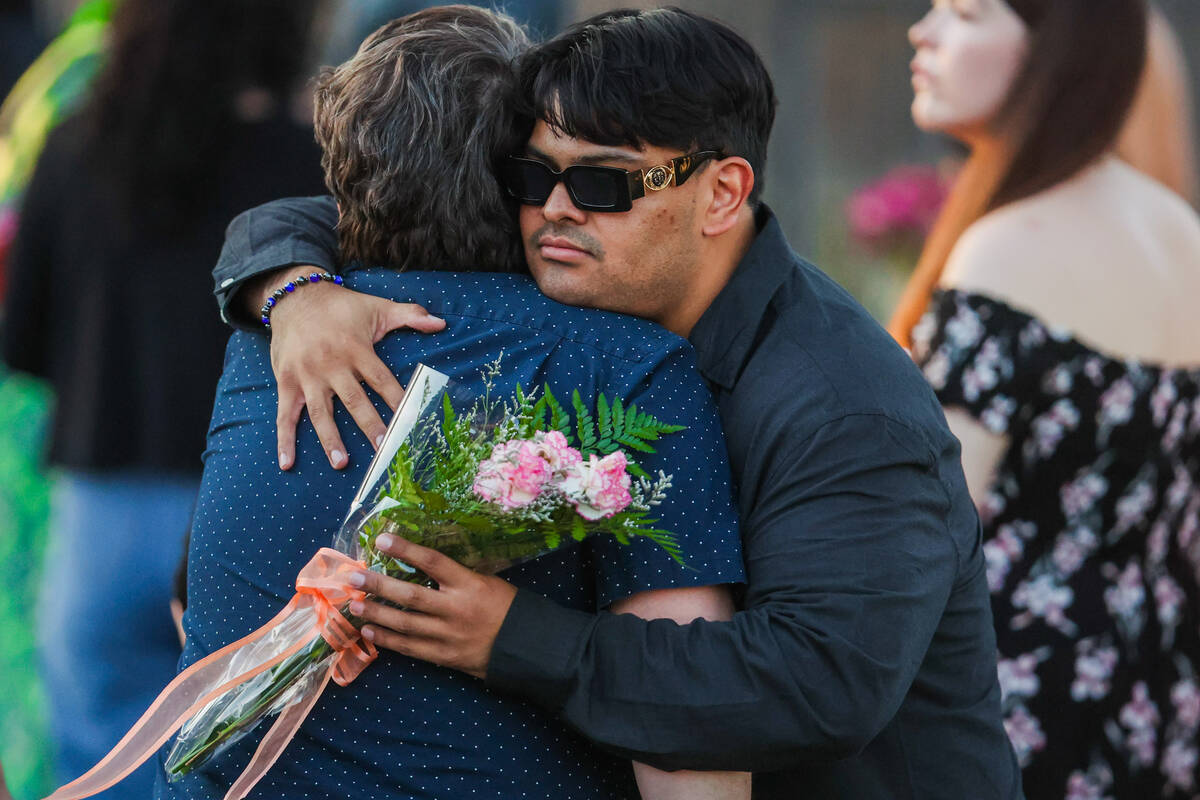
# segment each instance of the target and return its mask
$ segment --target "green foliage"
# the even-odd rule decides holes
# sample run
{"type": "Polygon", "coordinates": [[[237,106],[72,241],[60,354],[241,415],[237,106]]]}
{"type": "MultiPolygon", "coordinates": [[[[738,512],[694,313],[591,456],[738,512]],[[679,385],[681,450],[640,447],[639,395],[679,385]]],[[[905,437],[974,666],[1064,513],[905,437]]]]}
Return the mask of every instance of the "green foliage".
{"type": "Polygon", "coordinates": [[[0,681],[7,688],[0,702],[0,761],[4,766],[9,786],[18,797],[43,797],[52,790],[50,764],[49,739],[45,731],[45,702],[35,658],[36,600],[48,535],[46,522],[49,509],[49,482],[40,467],[50,395],[39,382],[0,370],[0,582],[5,587],[0,596],[0,681]]]}
{"type": "MultiPolygon", "coordinates": [[[[502,402],[491,397],[489,382],[487,395],[467,413],[457,413],[447,395],[443,395],[440,420],[425,420],[430,430],[419,430],[400,448],[390,467],[385,494],[399,504],[381,515],[387,521],[364,529],[363,545],[373,554],[375,538],[389,525],[407,539],[433,546],[465,563],[500,555],[524,558],[562,546],[565,532],[576,542],[596,533],[614,536],[622,545],[637,537],[649,538],[682,564],[682,553],[674,534],[653,527],[648,511],[630,508],[608,519],[585,520],[569,505],[524,509],[518,514],[477,497],[472,489],[476,470],[499,442],[517,438],[532,438],[538,431],[558,431],[585,456],[605,456],[619,449],[654,454],[651,442],[685,428],[664,423],[649,414],[640,413],[635,404],[625,409],[618,397],[611,402],[601,393],[594,414],[575,390],[569,411],[546,385],[536,399],[518,386],[509,400],[502,402]]],[[[626,468],[633,475],[650,480],[648,474],[629,457],[626,468]]]]}
{"type": "MultiPolygon", "coordinates": [[[[570,445],[577,447],[585,458],[593,454],[603,457],[619,449],[653,455],[656,451],[651,443],[666,435],[684,430],[685,426],[664,423],[651,414],[640,412],[635,403],[626,409],[619,398],[614,398],[611,403],[602,392],[597,397],[595,414],[585,405],[577,389],[571,394],[575,420],[573,426],[569,413],[562,405],[548,386],[544,386],[541,397],[534,403],[517,387],[515,408],[521,422],[519,428],[521,438],[528,438],[540,430],[556,430],[562,433],[570,445]]],[[[632,475],[646,479],[650,477],[627,451],[627,468],[632,475]]]]}
{"type": "Polygon", "coordinates": [[[571,430],[570,416],[557,400],[547,385],[544,389],[544,398],[547,402],[550,414],[549,430],[556,430],[563,434],[569,444],[574,445],[574,437],[571,430]]]}
{"type": "Polygon", "coordinates": [[[573,406],[576,413],[576,429],[579,440],[579,449],[585,457],[590,453],[596,452],[597,440],[595,420],[584,404],[578,390],[575,390],[572,395],[573,406]]]}

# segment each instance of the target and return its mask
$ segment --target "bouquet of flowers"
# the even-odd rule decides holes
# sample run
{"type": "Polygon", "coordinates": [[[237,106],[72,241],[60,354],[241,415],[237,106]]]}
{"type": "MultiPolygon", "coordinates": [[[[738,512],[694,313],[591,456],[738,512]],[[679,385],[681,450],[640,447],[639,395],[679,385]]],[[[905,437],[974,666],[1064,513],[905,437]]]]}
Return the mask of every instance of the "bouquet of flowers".
{"type": "Polygon", "coordinates": [[[664,423],[635,407],[598,395],[593,409],[574,391],[569,412],[548,388],[503,399],[492,396],[501,365],[499,358],[483,372],[485,392],[460,413],[452,400],[454,389],[447,376],[420,364],[331,548],[322,548],[297,577],[297,597],[266,626],[189,667],[174,680],[112,753],[89,772],[52,795],[53,800],[91,796],[124,778],[183,725],[165,763],[169,780],[176,780],[200,767],[272,714],[280,715],[226,798],[243,798],[282,753],[330,679],[348,685],[376,657],[375,648],[358,634],[362,623],[347,611],[351,601],[365,596],[347,582],[349,575],[364,567],[410,582],[433,585],[423,573],[376,550],[375,539],[386,532],[437,550],[480,572],[494,573],[596,534],[609,535],[624,545],[639,537],[651,540],[682,564],[682,552],[673,533],[657,528],[651,514],[671,487],[671,477],[661,472],[652,477],[636,464],[633,453],[654,453],[653,442],[683,427],[664,423]]]}

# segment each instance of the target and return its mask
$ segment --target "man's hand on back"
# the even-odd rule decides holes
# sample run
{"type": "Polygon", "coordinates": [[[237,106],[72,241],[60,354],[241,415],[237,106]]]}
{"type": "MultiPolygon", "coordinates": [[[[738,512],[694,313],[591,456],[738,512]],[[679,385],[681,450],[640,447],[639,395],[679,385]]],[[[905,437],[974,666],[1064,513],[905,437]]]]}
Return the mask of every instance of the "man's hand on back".
{"type": "MultiPolygon", "coordinates": [[[[279,303],[271,313],[271,363],[278,383],[277,445],[280,468],[289,470],[295,461],[296,425],[305,406],[332,467],[339,470],[348,465],[347,451],[333,418],[332,398],[336,395],[371,442],[377,446],[387,427],[367,395],[364,384],[379,395],[394,410],[403,396],[403,387],[376,354],[373,346],[391,331],[403,328],[429,333],[442,330],[446,323],[418,305],[399,303],[322,282],[304,286],[279,303]]],[[[260,277],[241,290],[254,318],[273,291],[295,275],[310,274],[315,268],[294,265],[260,277]]]]}

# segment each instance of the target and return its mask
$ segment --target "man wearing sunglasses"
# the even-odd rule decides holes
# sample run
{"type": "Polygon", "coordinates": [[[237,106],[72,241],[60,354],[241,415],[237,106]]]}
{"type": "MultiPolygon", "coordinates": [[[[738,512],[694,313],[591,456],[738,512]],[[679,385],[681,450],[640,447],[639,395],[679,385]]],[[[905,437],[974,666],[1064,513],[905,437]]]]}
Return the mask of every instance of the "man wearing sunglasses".
{"type": "MultiPolygon", "coordinates": [[[[484,678],[491,687],[532,699],[611,751],[666,769],[753,770],[759,797],[1019,798],[1019,771],[1001,723],[994,643],[978,523],[958,462],[958,448],[929,389],[907,357],[843,290],[793,253],[758,193],[775,103],[769,75],[750,46],[730,30],[681,11],[604,13],[531,50],[519,63],[520,104],[530,126],[525,146],[497,165],[500,182],[517,202],[527,263],[541,290],[553,300],[642,316],[688,338],[720,409],[736,484],[748,581],[741,610],[731,622],[651,623],[626,615],[576,613],[495,577],[478,576],[429,551],[399,541],[392,552],[436,577],[440,590],[426,590],[375,577],[366,588],[409,610],[379,607],[367,614],[377,644],[484,678]]],[[[320,201],[290,201],[257,210],[233,225],[217,283],[296,263],[336,266],[336,241],[320,201]]],[[[302,298],[289,325],[303,343],[319,335],[311,322],[344,313],[350,298],[327,292],[302,298]]],[[[387,308],[367,299],[358,306],[364,343],[389,324],[387,308]]],[[[310,367],[306,399],[329,391],[310,367]]],[[[369,435],[383,423],[355,418],[369,435]]],[[[243,308],[257,301],[251,284],[243,308]]]]}

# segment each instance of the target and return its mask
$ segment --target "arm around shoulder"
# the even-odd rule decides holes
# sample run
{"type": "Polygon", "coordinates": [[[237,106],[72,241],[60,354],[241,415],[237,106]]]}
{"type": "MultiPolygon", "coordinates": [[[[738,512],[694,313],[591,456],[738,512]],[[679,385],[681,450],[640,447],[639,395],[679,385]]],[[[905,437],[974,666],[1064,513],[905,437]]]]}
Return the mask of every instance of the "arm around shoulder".
{"type": "Polygon", "coordinates": [[[884,417],[865,415],[831,422],[806,440],[784,446],[743,527],[749,576],[748,608],[727,622],[698,621],[687,625],[608,614],[595,618],[561,609],[540,598],[519,592],[492,651],[487,680],[495,686],[517,691],[560,713],[588,737],[624,755],[665,769],[775,770],[807,761],[840,759],[857,754],[891,721],[904,699],[934,635],[956,574],[959,554],[946,522],[948,500],[945,488],[911,431],[884,417]]]}
{"type": "Polygon", "coordinates": [[[293,265],[308,265],[333,272],[338,264],[337,207],[332,197],[318,197],[280,199],[248,210],[236,216],[227,229],[225,242],[213,273],[215,286],[214,290],[223,318],[238,327],[255,329],[250,318],[239,310],[240,291],[249,279],[293,265]]]}

